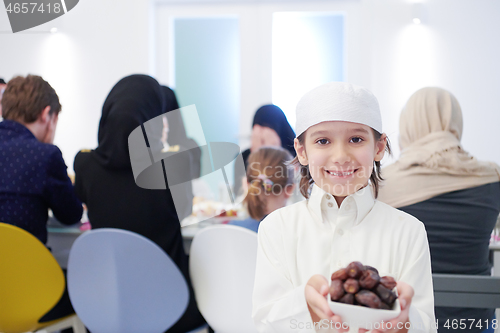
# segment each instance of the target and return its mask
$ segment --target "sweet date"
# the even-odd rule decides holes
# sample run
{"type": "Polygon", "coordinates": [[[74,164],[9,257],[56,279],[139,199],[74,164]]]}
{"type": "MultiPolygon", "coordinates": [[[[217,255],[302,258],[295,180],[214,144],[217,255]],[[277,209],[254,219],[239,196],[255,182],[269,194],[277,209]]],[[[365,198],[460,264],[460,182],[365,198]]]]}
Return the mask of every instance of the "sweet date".
{"type": "Polygon", "coordinates": [[[348,276],[352,278],[359,278],[363,272],[365,270],[364,265],[357,261],[354,261],[349,264],[346,269],[347,273],[348,276]]]}
{"type": "Polygon", "coordinates": [[[380,284],[381,284],[385,287],[390,290],[392,290],[396,287],[397,283],[396,283],[395,279],[389,276],[385,276],[380,278],[380,284]]]}
{"type": "Polygon", "coordinates": [[[381,304],[379,308],[379,309],[390,310],[392,309],[386,304],[387,303],[381,302],[381,304]]]}
{"type": "Polygon", "coordinates": [[[380,280],[378,273],[372,270],[366,269],[362,274],[359,280],[359,286],[364,289],[372,289],[377,286],[380,280]]]}
{"type": "Polygon", "coordinates": [[[358,280],[352,278],[348,278],[344,283],[343,285],[344,289],[347,293],[354,294],[358,292],[360,288],[360,286],[358,280]]]}
{"type": "Polygon", "coordinates": [[[397,283],[394,278],[387,276],[380,277],[377,269],[371,266],[364,265],[357,261],[353,261],[347,266],[336,271],[331,275],[330,296],[332,301],[339,302],[347,304],[363,306],[378,309],[390,310],[393,306],[397,296],[392,290],[396,287],[397,283]]]}
{"type": "Polygon", "coordinates": [[[374,293],[368,290],[362,290],[355,294],[355,298],[357,302],[368,307],[377,309],[381,307],[381,303],[382,303],[381,299],[374,293]]]}
{"type": "Polygon", "coordinates": [[[393,292],[382,285],[379,284],[375,289],[376,293],[379,295],[380,299],[386,303],[390,306],[392,306],[397,297],[393,292]]]}
{"type": "Polygon", "coordinates": [[[348,294],[346,294],[340,298],[338,302],[345,303],[345,304],[349,304],[353,305],[354,303],[354,294],[346,293],[348,294]]]}
{"type": "Polygon", "coordinates": [[[339,279],[334,279],[336,280],[332,280],[329,291],[330,295],[332,301],[337,301],[342,298],[343,295],[344,297],[345,292],[343,286],[343,281],[339,279]]]}
{"type": "Polygon", "coordinates": [[[371,270],[377,273],[378,275],[379,273],[377,269],[373,267],[368,265],[364,265],[366,271],[367,270],[371,270]]]}
{"type": "Polygon", "coordinates": [[[345,268],[341,268],[332,274],[331,279],[332,280],[339,279],[343,281],[345,281],[348,277],[347,272],[345,268]]]}

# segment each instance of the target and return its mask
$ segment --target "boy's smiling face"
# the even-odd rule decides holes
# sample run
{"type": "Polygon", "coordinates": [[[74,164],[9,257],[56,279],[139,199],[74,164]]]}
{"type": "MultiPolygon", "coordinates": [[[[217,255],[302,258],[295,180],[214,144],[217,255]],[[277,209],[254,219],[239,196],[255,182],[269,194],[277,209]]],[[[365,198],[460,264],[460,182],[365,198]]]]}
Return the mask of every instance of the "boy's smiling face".
{"type": "Polygon", "coordinates": [[[368,184],[373,168],[374,161],[379,161],[383,158],[386,144],[386,135],[382,134],[380,140],[376,141],[373,131],[370,127],[362,124],[340,121],[326,121],[310,127],[304,132],[305,138],[304,146],[295,138],[295,147],[299,161],[303,165],[309,165],[309,170],[315,183],[325,191],[335,196],[339,205],[344,197],[354,193],[368,184]]]}

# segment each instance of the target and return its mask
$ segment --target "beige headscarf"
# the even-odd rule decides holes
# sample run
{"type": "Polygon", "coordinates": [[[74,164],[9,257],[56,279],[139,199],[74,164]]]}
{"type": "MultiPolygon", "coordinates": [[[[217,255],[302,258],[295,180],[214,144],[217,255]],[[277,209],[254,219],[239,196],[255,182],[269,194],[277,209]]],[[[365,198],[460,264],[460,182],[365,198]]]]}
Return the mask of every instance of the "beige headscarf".
{"type": "Polygon", "coordinates": [[[495,163],[479,161],[462,149],[460,142],[463,124],[461,109],[455,97],[446,90],[439,88],[423,88],[412,95],[408,101],[400,116],[400,139],[401,155],[398,161],[382,169],[382,176],[385,180],[382,185],[377,199],[397,208],[420,202],[441,194],[500,181],[500,167],[495,163]]]}

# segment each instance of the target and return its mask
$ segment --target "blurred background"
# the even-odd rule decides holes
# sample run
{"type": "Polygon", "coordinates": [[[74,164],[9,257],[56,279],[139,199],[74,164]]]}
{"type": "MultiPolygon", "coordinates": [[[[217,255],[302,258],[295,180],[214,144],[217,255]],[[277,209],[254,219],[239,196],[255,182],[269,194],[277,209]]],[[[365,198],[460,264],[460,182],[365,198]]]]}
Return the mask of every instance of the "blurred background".
{"type": "Polygon", "coordinates": [[[395,152],[393,158],[385,158],[386,165],[399,156],[398,125],[399,113],[410,95],[423,86],[439,86],[452,92],[461,104],[464,117],[463,147],[479,159],[500,162],[500,149],[494,144],[500,140],[500,42],[500,2],[496,0],[334,0],[326,1],[292,0],[176,0],[81,0],[75,8],[57,19],[26,31],[12,34],[5,7],[0,8],[0,76],[9,81],[15,75],[37,74],[44,77],[57,91],[63,107],[55,139],[71,172],[74,157],[79,149],[97,147],[97,130],[103,102],[113,85],[124,76],[135,73],[149,74],[175,90],[181,106],[196,104],[203,133],[199,129],[199,123],[185,119],[188,134],[201,144],[211,141],[225,141],[237,143],[243,149],[248,148],[253,116],[257,108],[263,104],[274,103],[283,109],[291,124],[295,125],[295,105],[301,95],[317,85],[330,81],[345,81],[367,87],[378,97],[383,116],[384,130],[389,136],[395,152]]]}

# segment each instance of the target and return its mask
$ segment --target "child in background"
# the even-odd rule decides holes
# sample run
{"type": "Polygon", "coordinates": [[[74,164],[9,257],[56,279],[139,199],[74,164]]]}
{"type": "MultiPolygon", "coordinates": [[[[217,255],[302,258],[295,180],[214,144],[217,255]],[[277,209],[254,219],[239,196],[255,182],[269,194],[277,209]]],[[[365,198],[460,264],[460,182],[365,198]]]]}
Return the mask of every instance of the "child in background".
{"type": "Polygon", "coordinates": [[[355,261],[378,268],[381,276],[388,275],[396,278],[401,310],[400,316],[380,326],[390,332],[412,332],[434,332],[433,289],[428,242],[423,224],[415,218],[376,200],[380,175],[380,162],[386,150],[390,151],[386,136],[383,132],[378,101],[372,93],[362,87],[340,82],[332,82],[316,88],[302,97],[297,106],[297,120],[295,146],[297,157],[294,162],[300,165],[300,189],[306,200],[273,212],[261,224],[260,228],[253,301],[253,317],[259,332],[315,332],[315,328],[337,328],[342,319],[331,311],[327,301],[331,273],[355,261]]]}
{"type": "Polygon", "coordinates": [[[286,150],[280,147],[262,147],[249,155],[246,178],[248,186],[248,194],[244,200],[251,218],[239,221],[232,221],[230,224],[244,227],[257,232],[261,220],[270,213],[277,209],[285,206],[288,198],[292,195],[294,189],[293,178],[293,168],[287,164],[292,160],[292,155],[286,150]]]}

